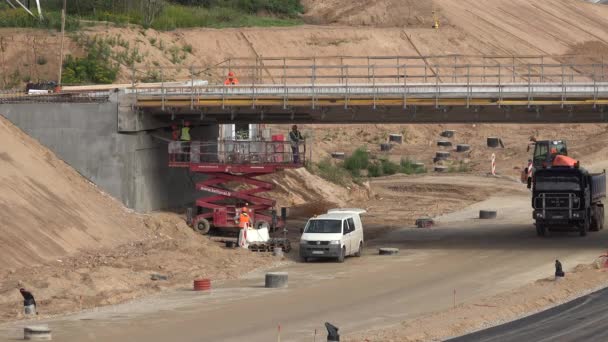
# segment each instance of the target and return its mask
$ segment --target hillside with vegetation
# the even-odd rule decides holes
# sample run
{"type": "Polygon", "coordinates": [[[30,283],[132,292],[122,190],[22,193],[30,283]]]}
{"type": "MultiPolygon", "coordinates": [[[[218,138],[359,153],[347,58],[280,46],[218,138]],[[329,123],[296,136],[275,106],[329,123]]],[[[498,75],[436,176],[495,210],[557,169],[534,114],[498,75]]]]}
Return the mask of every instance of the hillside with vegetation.
{"type": "MultiPolygon", "coordinates": [[[[72,31],[99,22],[116,24],[121,26],[134,25],[161,30],[170,30],[179,28],[210,27],[282,26],[301,24],[299,17],[303,10],[299,0],[92,0],[70,2],[67,9],[66,29],[72,31]]],[[[43,3],[44,11],[44,19],[40,20],[30,15],[20,7],[12,8],[5,2],[0,3],[0,27],[26,27],[59,29],[61,25],[61,16],[62,0],[50,0],[43,3]]]]}
{"type": "MultiPolygon", "coordinates": [[[[591,55],[597,58],[574,61],[578,63],[598,64],[608,52],[608,6],[592,4],[579,0],[559,0],[543,2],[487,0],[482,4],[472,0],[397,1],[323,0],[93,0],[89,1],[68,2],[67,33],[62,81],[64,85],[173,81],[189,80],[192,76],[212,82],[222,82],[226,70],[214,67],[230,58],[344,56],[490,55],[591,55]],[[436,18],[441,24],[439,29],[431,28],[436,18]]],[[[44,6],[44,20],[40,21],[23,10],[12,9],[4,2],[0,2],[0,33],[0,89],[22,89],[27,81],[57,80],[61,46],[59,33],[61,0],[48,0],[44,6]]],[[[475,60],[460,59],[462,63],[479,63],[475,60]]]]}

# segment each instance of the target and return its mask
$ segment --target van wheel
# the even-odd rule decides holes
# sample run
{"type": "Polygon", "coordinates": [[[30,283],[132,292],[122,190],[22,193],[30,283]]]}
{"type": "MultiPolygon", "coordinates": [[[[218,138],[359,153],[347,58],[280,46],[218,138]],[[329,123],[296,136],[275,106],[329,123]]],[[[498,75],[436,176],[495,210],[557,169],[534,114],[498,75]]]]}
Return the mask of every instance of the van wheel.
{"type": "Polygon", "coordinates": [[[361,241],[359,245],[359,247],[357,251],[354,255],[356,257],[361,257],[362,250],[363,246],[363,242],[361,241]]]}
{"type": "Polygon", "coordinates": [[[346,255],[345,247],[343,247],[341,251],[341,253],[337,260],[339,263],[343,263],[345,259],[345,253],[346,255]]]}

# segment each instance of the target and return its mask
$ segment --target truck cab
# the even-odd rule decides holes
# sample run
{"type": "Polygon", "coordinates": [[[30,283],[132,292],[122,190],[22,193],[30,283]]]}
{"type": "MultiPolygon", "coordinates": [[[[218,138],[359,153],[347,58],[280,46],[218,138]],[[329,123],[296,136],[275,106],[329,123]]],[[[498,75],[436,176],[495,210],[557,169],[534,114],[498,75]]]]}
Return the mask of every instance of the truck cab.
{"type": "Polygon", "coordinates": [[[535,221],[537,235],[546,236],[550,230],[578,231],[581,236],[585,236],[589,230],[596,231],[603,229],[604,213],[603,205],[601,201],[606,196],[606,178],[605,173],[593,174],[579,167],[577,162],[576,167],[556,166],[549,168],[544,168],[536,170],[533,177],[532,197],[533,217],[535,221]]]}
{"type": "Polygon", "coordinates": [[[331,209],[328,213],[311,218],[302,230],[302,234],[300,242],[300,256],[304,262],[308,262],[312,258],[336,258],[339,262],[343,262],[346,257],[351,255],[360,256],[363,248],[364,239],[363,232],[363,227],[360,215],[366,211],[362,209],[331,209]]]}

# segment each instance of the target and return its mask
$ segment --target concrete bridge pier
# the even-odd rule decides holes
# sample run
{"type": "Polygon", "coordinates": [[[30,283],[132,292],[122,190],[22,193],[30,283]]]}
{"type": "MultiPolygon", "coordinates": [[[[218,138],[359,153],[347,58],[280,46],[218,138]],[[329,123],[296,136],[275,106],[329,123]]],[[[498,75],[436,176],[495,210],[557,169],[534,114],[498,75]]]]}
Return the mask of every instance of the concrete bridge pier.
{"type": "MultiPolygon", "coordinates": [[[[26,103],[0,104],[0,114],[51,150],[60,158],[105,192],[120,200],[128,207],[140,212],[146,212],[155,210],[188,205],[195,199],[194,180],[186,169],[168,168],[167,143],[154,137],[158,135],[170,136],[170,121],[162,121],[142,115],[132,109],[130,97],[122,92],[110,94],[109,101],[100,103],[26,103]]],[[[192,133],[194,139],[199,136],[214,140],[218,134],[218,126],[213,124],[193,128],[192,133]]]]}

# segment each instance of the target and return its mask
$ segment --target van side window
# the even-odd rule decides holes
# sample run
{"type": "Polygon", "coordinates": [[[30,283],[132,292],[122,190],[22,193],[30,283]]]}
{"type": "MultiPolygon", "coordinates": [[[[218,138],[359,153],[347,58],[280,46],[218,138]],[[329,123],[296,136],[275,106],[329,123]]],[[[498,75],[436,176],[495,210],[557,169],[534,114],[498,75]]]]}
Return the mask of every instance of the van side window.
{"type": "Polygon", "coordinates": [[[355,223],[352,217],[347,219],[349,220],[348,221],[350,229],[351,232],[355,230],[355,223]]]}
{"type": "Polygon", "coordinates": [[[349,233],[350,232],[348,222],[349,221],[345,220],[343,222],[343,234],[345,235],[349,233]]]}

